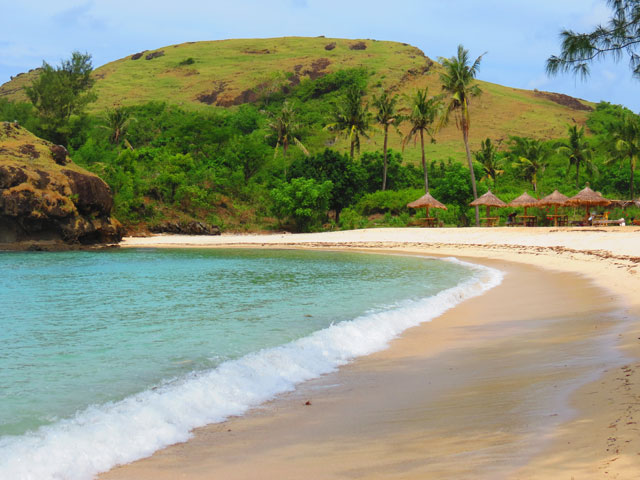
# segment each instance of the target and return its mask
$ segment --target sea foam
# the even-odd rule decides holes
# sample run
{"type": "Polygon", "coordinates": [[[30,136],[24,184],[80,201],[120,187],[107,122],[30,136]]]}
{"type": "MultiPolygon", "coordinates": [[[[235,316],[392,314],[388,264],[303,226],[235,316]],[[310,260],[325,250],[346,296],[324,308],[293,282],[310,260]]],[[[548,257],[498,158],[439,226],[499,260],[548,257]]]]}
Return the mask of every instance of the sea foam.
{"type": "Polygon", "coordinates": [[[300,383],[333,371],[357,357],[385,349],[389,342],[408,328],[436,318],[462,301],[481,294],[502,282],[503,272],[490,268],[447,259],[471,267],[474,275],[456,286],[424,299],[404,302],[387,310],[370,313],[348,321],[344,321],[282,346],[262,350],[221,364],[214,369],[193,374],[115,402],[90,407],[68,418],[23,435],[0,438],[0,478],[15,480],[87,480],[118,465],[145,457],[166,446],[188,440],[194,428],[223,421],[230,417],[244,414],[247,410],[295,388],[300,383]]]}

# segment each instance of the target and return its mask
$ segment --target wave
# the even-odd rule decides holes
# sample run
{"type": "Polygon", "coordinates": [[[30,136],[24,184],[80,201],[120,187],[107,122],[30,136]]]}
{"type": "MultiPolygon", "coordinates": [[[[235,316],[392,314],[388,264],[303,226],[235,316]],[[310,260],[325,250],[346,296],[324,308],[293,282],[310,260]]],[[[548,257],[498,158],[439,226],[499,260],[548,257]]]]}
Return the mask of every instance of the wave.
{"type": "Polygon", "coordinates": [[[282,393],[293,391],[298,384],[331,372],[356,358],[385,349],[391,341],[408,328],[433,319],[463,301],[483,293],[502,282],[503,273],[495,269],[450,259],[445,260],[466,265],[472,269],[474,275],[456,286],[424,299],[403,302],[389,310],[369,313],[348,321],[344,321],[282,346],[262,350],[221,364],[214,369],[193,374],[115,402],[89,407],[74,416],[20,436],[0,438],[0,478],[20,480],[87,480],[116,466],[149,456],[161,448],[188,440],[194,428],[223,421],[231,416],[238,416],[282,393]]]}

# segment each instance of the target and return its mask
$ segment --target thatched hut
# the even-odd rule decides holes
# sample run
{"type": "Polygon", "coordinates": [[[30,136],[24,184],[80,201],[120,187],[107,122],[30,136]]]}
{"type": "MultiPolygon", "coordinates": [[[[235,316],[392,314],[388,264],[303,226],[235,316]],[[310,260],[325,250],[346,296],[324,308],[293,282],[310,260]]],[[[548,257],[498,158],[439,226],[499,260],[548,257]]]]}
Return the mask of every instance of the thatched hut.
{"type": "Polygon", "coordinates": [[[406,205],[411,208],[426,208],[426,213],[427,225],[436,225],[433,221],[430,222],[429,212],[430,208],[435,208],[447,210],[447,207],[436,199],[428,192],[418,199],[406,205]]]}
{"type": "Polygon", "coordinates": [[[587,186],[577,194],[566,201],[567,205],[580,206],[584,206],[586,210],[586,218],[589,218],[589,208],[596,206],[607,206],[611,204],[611,200],[605,198],[600,194],[594,191],[587,186]]]}
{"type": "MultiPolygon", "coordinates": [[[[469,204],[471,206],[486,206],[486,215],[487,219],[490,219],[490,208],[493,207],[499,208],[503,208],[508,205],[497,197],[489,190],[489,191],[469,204]]],[[[489,224],[489,220],[487,220],[487,224],[489,224]]]]}
{"type": "MultiPolygon", "coordinates": [[[[540,206],[554,206],[554,212],[553,217],[555,226],[558,226],[558,215],[557,210],[559,206],[563,206],[567,205],[568,197],[556,190],[551,194],[546,196],[539,201],[540,206]]],[[[564,215],[562,218],[563,222],[563,226],[567,222],[568,218],[564,215]]]]}
{"type": "Polygon", "coordinates": [[[530,207],[539,206],[539,201],[535,198],[530,195],[526,192],[515,199],[508,203],[508,206],[515,207],[524,207],[524,215],[527,216],[527,208],[530,207]]]}

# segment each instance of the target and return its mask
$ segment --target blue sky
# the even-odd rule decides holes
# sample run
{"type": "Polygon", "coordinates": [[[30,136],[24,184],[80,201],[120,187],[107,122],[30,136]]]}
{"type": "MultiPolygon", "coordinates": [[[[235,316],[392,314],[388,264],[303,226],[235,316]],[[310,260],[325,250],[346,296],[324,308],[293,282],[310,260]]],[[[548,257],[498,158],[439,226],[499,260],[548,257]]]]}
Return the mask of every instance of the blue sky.
{"type": "Polygon", "coordinates": [[[185,0],[166,2],[162,0],[96,0],[16,1],[2,0],[3,27],[0,31],[0,84],[8,81],[10,76],[41,65],[42,61],[57,64],[74,50],[92,53],[94,68],[139,51],[189,41],[282,36],[319,36],[346,38],[370,38],[403,42],[417,46],[433,59],[454,56],[458,44],[463,44],[474,58],[485,52],[478,78],[513,87],[554,91],[593,101],[603,100],[624,105],[639,113],[638,81],[632,78],[625,58],[618,65],[610,61],[595,63],[587,82],[566,73],[550,79],[545,73],[545,60],[549,55],[559,53],[559,33],[564,27],[583,32],[608,19],[610,12],[604,0],[427,0],[420,1],[338,0],[185,0]]]}

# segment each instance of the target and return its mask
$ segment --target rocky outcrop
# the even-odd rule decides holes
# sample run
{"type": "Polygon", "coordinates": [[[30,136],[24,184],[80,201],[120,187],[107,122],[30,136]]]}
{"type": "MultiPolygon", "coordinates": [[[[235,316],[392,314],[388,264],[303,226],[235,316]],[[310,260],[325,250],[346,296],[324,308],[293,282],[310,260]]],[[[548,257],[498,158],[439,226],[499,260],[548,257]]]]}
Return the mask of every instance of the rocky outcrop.
{"type": "Polygon", "coordinates": [[[107,184],[98,177],[74,164],[63,147],[42,140],[14,123],[0,123],[0,243],[5,244],[25,242],[44,242],[53,244],[80,245],[117,242],[122,238],[123,227],[110,216],[113,205],[113,196],[107,184]]]}
{"type": "Polygon", "coordinates": [[[150,227],[150,231],[153,233],[166,233],[190,235],[219,235],[221,234],[219,226],[209,225],[196,221],[190,221],[188,222],[166,222],[150,227]]]}

